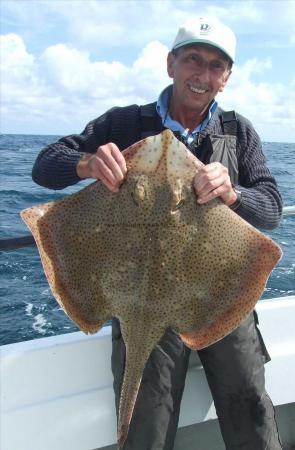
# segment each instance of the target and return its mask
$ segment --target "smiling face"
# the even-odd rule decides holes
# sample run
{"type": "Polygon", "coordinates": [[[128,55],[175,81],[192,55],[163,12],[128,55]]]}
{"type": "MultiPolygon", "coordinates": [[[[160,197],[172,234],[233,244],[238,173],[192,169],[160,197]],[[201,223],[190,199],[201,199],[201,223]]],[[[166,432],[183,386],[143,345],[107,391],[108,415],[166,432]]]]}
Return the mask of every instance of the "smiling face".
{"type": "MultiPolygon", "coordinates": [[[[168,75],[174,80],[173,85],[173,92],[170,107],[170,112],[175,120],[179,120],[183,126],[191,128],[190,118],[194,117],[196,122],[201,122],[205,115],[210,104],[218,92],[222,92],[226,84],[231,72],[231,65],[229,61],[223,53],[212,46],[196,44],[194,45],[186,46],[168,54],[167,67],[168,75]]],[[[199,124],[195,122],[194,126],[199,124]]]]}

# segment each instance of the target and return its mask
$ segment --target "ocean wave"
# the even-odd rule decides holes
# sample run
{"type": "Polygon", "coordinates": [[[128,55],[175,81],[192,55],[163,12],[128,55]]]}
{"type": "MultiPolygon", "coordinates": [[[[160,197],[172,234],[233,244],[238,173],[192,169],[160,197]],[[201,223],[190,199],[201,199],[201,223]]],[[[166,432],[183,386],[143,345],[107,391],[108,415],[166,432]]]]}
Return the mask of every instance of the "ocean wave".
{"type": "Polygon", "coordinates": [[[44,336],[46,334],[47,328],[47,327],[51,325],[51,324],[47,322],[48,321],[44,318],[43,314],[38,314],[35,318],[35,320],[32,326],[33,329],[38,333],[44,336]]]}

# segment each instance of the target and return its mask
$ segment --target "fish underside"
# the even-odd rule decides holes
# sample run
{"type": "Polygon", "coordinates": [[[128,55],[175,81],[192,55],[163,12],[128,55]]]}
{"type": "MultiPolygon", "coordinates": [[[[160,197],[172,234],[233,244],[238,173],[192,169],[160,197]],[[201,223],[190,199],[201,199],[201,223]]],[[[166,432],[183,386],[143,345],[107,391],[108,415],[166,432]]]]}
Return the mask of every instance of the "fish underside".
{"type": "Polygon", "coordinates": [[[78,192],[61,200],[32,207],[21,212],[21,216],[33,234],[52,293],[69,317],[86,333],[93,333],[99,330],[105,322],[115,317],[119,319],[126,350],[126,363],[120,401],[118,423],[118,444],[121,449],[126,439],[144,368],[151,352],[168,327],[173,328],[190,349],[201,349],[219,340],[235,329],[252,310],[262,293],[270,273],[281,256],[281,250],[274,242],[246,222],[218,199],[198,206],[192,184],[193,178],[203,164],[167,129],[161,134],[147,138],[123,151],[127,166],[127,176],[118,193],[109,192],[101,182],[97,181],[78,192]]]}

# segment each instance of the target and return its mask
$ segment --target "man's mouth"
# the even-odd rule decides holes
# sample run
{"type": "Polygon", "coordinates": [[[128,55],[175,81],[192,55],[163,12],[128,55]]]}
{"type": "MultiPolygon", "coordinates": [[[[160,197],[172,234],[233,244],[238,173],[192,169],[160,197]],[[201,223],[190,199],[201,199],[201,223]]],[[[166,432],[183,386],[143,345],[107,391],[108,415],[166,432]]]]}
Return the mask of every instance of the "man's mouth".
{"type": "Polygon", "coordinates": [[[188,85],[191,91],[198,94],[203,94],[208,90],[206,89],[205,89],[199,86],[196,86],[190,83],[188,83],[188,85]]]}

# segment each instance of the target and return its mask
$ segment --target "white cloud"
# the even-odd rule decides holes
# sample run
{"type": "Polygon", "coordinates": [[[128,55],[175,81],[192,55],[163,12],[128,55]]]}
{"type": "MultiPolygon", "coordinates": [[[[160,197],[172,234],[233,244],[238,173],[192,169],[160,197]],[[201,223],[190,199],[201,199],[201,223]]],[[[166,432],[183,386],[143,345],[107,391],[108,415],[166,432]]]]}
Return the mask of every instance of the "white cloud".
{"type": "MultiPolygon", "coordinates": [[[[49,46],[38,58],[28,52],[22,38],[16,34],[9,34],[1,37],[2,55],[2,92],[3,132],[12,132],[66,134],[80,131],[88,121],[96,117],[114,105],[120,106],[136,103],[140,104],[155,100],[161,90],[171,81],[166,74],[166,59],[168,48],[157,41],[150,42],[143,49],[133,63],[125,65],[117,61],[110,62],[93,60],[88,53],[64,44],[49,46]]],[[[254,58],[235,68],[225,92],[220,95],[219,102],[226,109],[234,109],[249,118],[254,123],[264,140],[295,140],[295,115],[293,106],[295,102],[295,79],[288,87],[278,82],[274,83],[253,81],[257,74],[264,75],[271,67],[271,59],[258,60],[254,58]]]]}
{"type": "Polygon", "coordinates": [[[39,100],[42,91],[38,77],[37,68],[37,62],[35,57],[27,52],[25,45],[20,36],[12,33],[1,37],[0,43],[1,47],[1,98],[3,107],[7,114],[17,112],[17,113],[26,111],[26,108],[34,106],[39,100]]]}
{"type": "Polygon", "coordinates": [[[47,83],[64,93],[70,94],[74,93],[79,96],[88,93],[92,88],[94,97],[100,97],[101,88],[105,94],[105,89],[109,89],[117,83],[124,74],[125,68],[122,64],[115,62],[110,63],[104,62],[91,62],[87,53],[67,46],[62,43],[57,45],[48,47],[39,59],[43,71],[46,75],[47,83]]]}
{"type": "Polygon", "coordinates": [[[17,127],[16,119],[21,130],[30,131],[27,127],[30,116],[32,133],[38,128],[39,132],[46,133],[73,132],[80,130],[88,121],[115,105],[121,106],[133,103],[142,103],[154,100],[158,94],[168,83],[168,77],[166,73],[166,58],[168,50],[164,45],[156,41],[150,43],[146,46],[132,65],[128,66],[118,62],[92,61],[88,53],[76,49],[63,44],[54,45],[49,47],[37,58],[27,52],[22,38],[14,33],[1,37],[2,54],[4,63],[1,68],[2,72],[2,110],[5,114],[4,127],[10,129],[9,122],[17,127]]]}
{"type": "Polygon", "coordinates": [[[293,80],[288,87],[282,83],[256,82],[253,81],[253,75],[258,72],[261,73],[271,68],[271,62],[269,59],[261,60],[252,59],[247,61],[243,65],[235,67],[227,88],[219,97],[223,107],[226,109],[234,109],[250,119],[264,140],[290,141],[295,143],[295,112],[293,107],[295,100],[295,81],[293,80]]]}
{"type": "Polygon", "coordinates": [[[8,79],[16,81],[24,79],[32,74],[32,70],[34,66],[35,58],[34,56],[27,53],[25,45],[21,37],[16,34],[12,33],[2,37],[1,42],[1,65],[5,76],[6,73],[8,79]],[[22,69],[20,72],[18,66],[22,69]]]}

